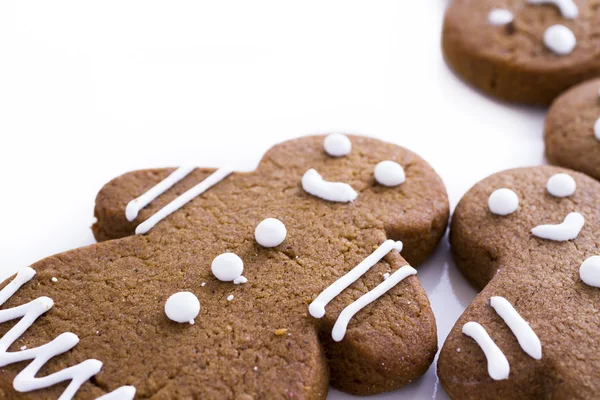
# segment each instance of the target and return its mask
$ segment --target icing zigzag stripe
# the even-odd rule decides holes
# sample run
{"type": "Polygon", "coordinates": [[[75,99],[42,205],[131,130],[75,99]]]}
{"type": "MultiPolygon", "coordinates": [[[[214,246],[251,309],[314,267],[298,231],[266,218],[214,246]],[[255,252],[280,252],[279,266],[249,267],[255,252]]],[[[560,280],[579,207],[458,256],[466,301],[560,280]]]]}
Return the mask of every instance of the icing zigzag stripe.
{"type": "MultiPolygon", "coordinates": [[[[29,329],[38,318],[52,308],[54,304],[53,300],[47,297],[40,297],[26,304],[5,310],[0,310],[0,323],[19,319],[21,320],[0,339],[0,367],[28,360],[33,361],[14,378],[13,385],[18,392],[28,392],[49,387],[62,382],[71,381],[58,400],[71,400],[83,384],[102,369],[102,361],[91,359],[44,377],[36,378],[36,373],[51,359],[70,350],[76,346],[80,339],[75,334],[68,332],[60,335],[52,341],[39,347],[16,352],[7,352],[11,345],[29,329]]],[[[36,272],[31,268],[27,267],[19,271],[15,279],[0,291],[0,307],[13,296],[21,287],[35,276],[36,272]]],[[[118,393],[120,399],[133,399],[135,392],[135,388],[127,386],[118,389],[110,394],[103,396],[105,400],[117,398],[111,395],[118,393]]]]}

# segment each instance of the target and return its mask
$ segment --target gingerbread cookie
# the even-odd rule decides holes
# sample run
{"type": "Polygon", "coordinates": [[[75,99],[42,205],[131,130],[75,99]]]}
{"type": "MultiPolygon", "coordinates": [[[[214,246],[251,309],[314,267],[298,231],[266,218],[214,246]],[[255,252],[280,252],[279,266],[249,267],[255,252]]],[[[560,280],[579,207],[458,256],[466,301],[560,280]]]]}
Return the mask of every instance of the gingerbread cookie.
{"type": "Polygon", "coordinates": [[[454,0],[448,8],[444,22],[442,44],[447,63],[461,77],[486,93],[505,101],[549,106],[553,99],[570,87],[587,79],[600,76],[600,40],[597,27],[600,20],[600,12],[592,0],[454,0]]]}
{"type": "Polygon", "coordinates": [[[280,398],[325,399],[329,384],[354,394],[370,394],[397,389],[424,374],[438,349],[435,323],[429,302],[409,262],[417,266],[431,253],[445,231],[448,215],[448,200],[441,179],[425,161],[408,150],[373,139],[341,136],[331,138],[307,137],[282,143],[269,150],[254,173],[194,168],[162,169],[130,172],[108,183],[97,196],[95,234],[101,243],[48,258],[20,272],[0,291],[0,339],[0,398],[58,398],[94,398],[119,389],[112,399],[142,398],[253,399],[280,398]]]}
{"type": "Polygon", "coordinates": [[[452,251],[458,267],[473,284],[482,290],[460,318],[448,337],[439,357],[438,374],[442,384],[452,399],[530,399],[537,398],[582,399],[596,398],[600,390],[600,356],[597,349],[600,344],[600,234],[600,183],[583,174],[557,167],[543,166],[504,171],[487,178],[476,185],[463,197],[456,209],[451,226],[452,251]]]}
{"type": "Polygon", "coordinates": [[[547,157],[551,163],[583,172],[595,178],[600,180],[600,79],[595,79],[581,84],[569,90],[554,101],[547,115],[545,126],[545,140],[547,157]]]}

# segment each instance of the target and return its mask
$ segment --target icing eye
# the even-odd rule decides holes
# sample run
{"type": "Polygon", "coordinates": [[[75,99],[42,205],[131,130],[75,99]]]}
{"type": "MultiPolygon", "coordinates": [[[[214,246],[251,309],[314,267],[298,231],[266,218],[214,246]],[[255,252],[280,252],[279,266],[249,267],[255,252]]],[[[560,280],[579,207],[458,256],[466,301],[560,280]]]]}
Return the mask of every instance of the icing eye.
{"type": "Polygon", "coordinates": [[[577,41],[575,35],[570,29],[563,25],[558,24],[548,27],[544,33],[543,38],[544,43],[548,49],[559,55],[567,55],[571,53],[575,47],[577,41]]]}
{"type": "Polygon", "coordinates": [[[200,309],[200,303],[197,297],[193,293],[187,292],[179,292],[169,297],[165,304],[165,312],[168,318],[174,322],[194,324],[194,319],[198,316],[200,309]]]}
{"type": "Polygon", "coordinates": [[[576,189],[576,183],[574,179],[569,175],[565,173],[554,174],[548,181],[547,184],[547,190],[552,196],[559,197],[566,197],[570,196],[574,194],[576,189]]]}
{"type": "Polygon", "coordinates": [[[287,233],[286,227],[282,222],[277,219],[273,218],[267,218],[257,225],[255,232],[255,239],[261,246],[265,247],[270,248],[278,246],[285,240],[287,233]]]}
{"type": "Polygon", "coordinates": [[[341,157],[350,154],[352,146],[350,139],[346,136],[342,134],[338,133],[334,133],[327,136],[324,140],[324,149],[329,156],[336,157],[341,157]]]}
{"type": "Polygon", "coordinates": [[[502,188],[498,189],[491,194],[488,200],[488,205],[489,209],[492,213],[497,215],[504,216],[511,214],[517,210],[519,206],[519,199],[516,193],[508,188],[502,188]]]}
{"type": "Polygon", "coordinates": [[[246,283],[247,279],[242,276],[244,264],[240,257],[233,253],[223,253],[215,258],[212,263],[211,268],[212,272],[217,279],[224,282],[234,282],[234,284],[246,283]]]}
{"type": "Polygon", "coordinates": [[[514,20],[514,15],[508,9],[503,9],[495,8],[490,12],[488,16],[488,20],[491,25],[499,26],[506,25],[510,23],[514,20]]]}
{"type": "Polygon", "coordinates": [[[383,161],[377,164],[374,170],[375,180],[380,184],[384,186],[391,187],[397,186],[405,182],[406,178],[404,169],[401,165],[393,161],[383,161]]]}

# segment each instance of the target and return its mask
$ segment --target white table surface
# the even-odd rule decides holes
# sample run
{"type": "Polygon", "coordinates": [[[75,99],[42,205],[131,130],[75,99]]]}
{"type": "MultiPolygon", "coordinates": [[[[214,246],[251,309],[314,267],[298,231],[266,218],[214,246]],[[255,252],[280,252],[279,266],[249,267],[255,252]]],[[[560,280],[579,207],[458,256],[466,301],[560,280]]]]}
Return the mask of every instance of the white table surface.
{"type": "MultiPolygon", "coordinates": [[[[300,2],[272,0],[177,1],[7,1],[0,2],[0,165],[2,184],[0,199],[0,279],[44,257],[94,242],[90,229],[95,195],[104,183],[122,173],[138,168],[192,164],[216,167],[227,161],[242,169],[252,169],[273,143],[305,134],[338,131],[367,134],[408,147],[428,160],[445,180],[453,207],[471,185],[493,172],[512,167],[544,163],[542,133],[544,112],[496,103],[467,87],[445,68],[440,50],[440,30],[446,0],[414,1],[307,0],[300,2]]],[[[445,240],[431,259],[418,270],[421,281],[429,295],[437,318],[440,346],[456,320],[475,295],[454,266],[445,240]]],[[[376,399],[447,399],[431,368],[426,377],[399,391],[376,399]]],[[[332,391],[329,399],[347,399],[352,397],[332,391]]]]}

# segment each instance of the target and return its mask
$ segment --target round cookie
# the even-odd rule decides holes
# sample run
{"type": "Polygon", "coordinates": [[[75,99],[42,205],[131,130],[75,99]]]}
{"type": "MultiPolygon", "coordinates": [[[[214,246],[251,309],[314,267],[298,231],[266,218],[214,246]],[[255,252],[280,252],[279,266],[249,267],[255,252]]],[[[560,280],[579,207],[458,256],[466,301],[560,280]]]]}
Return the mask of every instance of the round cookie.
{"type": "Polygon", "coordinates": [[[65,389],[73,371],[67,372],[64,382],[27,393],[16,392],[24,368],[43,346],[68,331],[67,340],[81,339],[69,350],[51,348],[54,358],[42,364],[41,376],[90,361],[95,369],[78,378],[77,398],[93,399],[119,387],[135,388],[137,398],[236,399],[325,399],[330,384],[353,394],[373,394],[402,387],[426,372],[437,351],[436,322],[426,295],[408,262],[419,264],[431,253],[445,232],[449,209],[445,187],[433,169],[417,155],[398,146],[353,135],[351,153],[335,158],[325,152],[322,135],[283,142],[269,150],[256,170],[248,173],[203,169],[157,169],[127,173],[106,184],[96,199],[94,234],[104,242],[44,259],[25,271],[16,278],[21,286],[5,282],[0,295],[0,343],[12,346],[9,353],[0,352],[0,398],[35,399],[57,398],[65,389]],[[373,170],[380,161],[394,159],[405,168],[406,182],[394,188],[376,184],[373,170]],[[256,227],[267,218],[275,218],[286,226],[285,240],[277,247],[265,247],[255,240],[256,227]],[[241,258],[247,283],[237,285],[228,280],[242,271],[238,268],[220,280],[210,268],[214,259],[228,252],[241,258]],[[191,292],[201,305],[197,317],[195,304],[182,317],[172,315],[169,297],[178,292],[191,292]],[[326,288],[349,284],[325,304],[324,315],[313,317],[308,306],[329,293],[326,288]],[[352,202],[326,201],[318,195],[334,192],[343,186],[357,192],[352,202]],[[309,194],[302,185],[302,176],[312,168],[322,176],[309,194]],[[31,312],[24,333],[14,331],[22,304],[31,312]],[[365,261],[373,266],[354,281],[344,281],[365,261]],[[363,307],[366,297],[374,301],[363,307]],[[27,353],[17,350],[27,345],[27,353]]]}
{"type": "Polygon", "coordinates": [[[598,123],[600,116],[600,79],[594,79],[574,87],[557,98],[553,103],[546,118],[544,136],[547,157],[551,163],[557,165],[583,172],[595,178],[600,180],[600,123],[598,123]]]}
{"type": "Polygon", "coordinates": [[[592,0],[539,1],[535,0],[453,0],[446,12],[443,29],[442,46],[446,61],[451,68],[466,81],[490,95],[505,101],[548,106],[554,99],[568,88],[585,80],[600,76],[600,38],[595,30],[600,22],[600,13],[592,0]]]}
{"type": "Polygon", "coordinates": [[[452,399],[538,399],[542,398],[581,399],[596,398],[600,390],[600,356],[597,351],[600,341],[600,290],[599,286],[600,266],[595,256],[600,255],[600,183],[584,174],[552,166],[543,166],[509,170],[495,174],[476,184],[460,201],[453,216],[450,237],[453,255],[458,267],[466,278],[482,291],[468,307],[451,331],[440,354],[437,371],[442,385],[452,399]],[[489,196],[498,188],[507,188],[519,194],[519,208],[512,213],[504,216],[491,213],[488,203],[489,196]],[[575,192],[564,197],[546,184],[551,178],[562,173],[570,175],[576,182],[575,192]]]}

